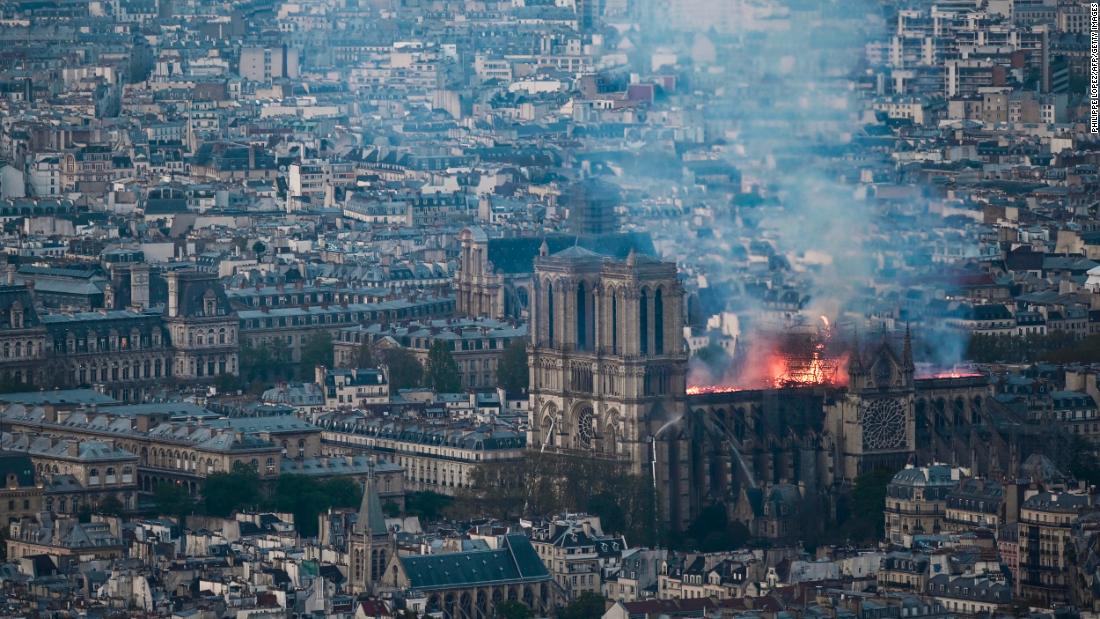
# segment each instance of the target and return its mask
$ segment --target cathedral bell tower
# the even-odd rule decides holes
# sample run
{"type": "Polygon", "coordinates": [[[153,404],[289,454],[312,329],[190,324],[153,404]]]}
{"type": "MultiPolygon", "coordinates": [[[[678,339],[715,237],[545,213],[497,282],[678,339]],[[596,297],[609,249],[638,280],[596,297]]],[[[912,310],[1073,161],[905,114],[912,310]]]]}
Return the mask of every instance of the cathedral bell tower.
{"type": "Polygon", "coordinates": [[[660,515],[667,524],[678,527],[689,519],[688,478],[689,444],[683,433],[687,360],[682,334],[682,290],[675,264],[632,252],[622,261],[575,246],[549,256],[545,244],[535,262],[531,339],[529,350],[531,416],[529,446],[535,450],[620,461],[634,474],[651,478],[657,490],[660,515]]]}
{"type": "Polygon", "coordinates": [[[394,553],[394,542],[387,528],[380,498],[375,488],[372,471],[368,476],[356,520],[348,539],[349,562],[348,587],[352,594],[373,593],[375,584],[381,581],[387,564],[394,553]]]}
{"type": "Polygon", "coordinates": [[[864,351],[856,341],[848,365],[849,383],[848,392],[827,410],[827,426],[834,435],[836,481],[852,483],[862,474],[878,469],[901,470],[915,453],[914,368],[910,336],[907,328],[900,354],[884,332],[880,341],[864,351]]]}

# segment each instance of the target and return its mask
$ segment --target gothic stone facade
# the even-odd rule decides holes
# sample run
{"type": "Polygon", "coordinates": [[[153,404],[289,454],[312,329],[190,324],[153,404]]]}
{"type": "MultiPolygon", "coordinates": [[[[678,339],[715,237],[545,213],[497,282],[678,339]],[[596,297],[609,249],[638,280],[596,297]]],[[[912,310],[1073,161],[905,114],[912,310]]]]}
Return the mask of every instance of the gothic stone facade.
{"type": "Polygon", "coordinates": [[[687,501],[689,444],[679,420],[685,408],[687,358],[681,337],[683,291],[674,264],[631,253],[626,260],[615,260],[576,246],[549,256],[545,244],[536,261],[531,323],[533,336],[529,351],[531,414],[530,448],[619,460],[636,474],[655,477],[663,520],[678,526],[686,524],[691,514],[687,501]]]}

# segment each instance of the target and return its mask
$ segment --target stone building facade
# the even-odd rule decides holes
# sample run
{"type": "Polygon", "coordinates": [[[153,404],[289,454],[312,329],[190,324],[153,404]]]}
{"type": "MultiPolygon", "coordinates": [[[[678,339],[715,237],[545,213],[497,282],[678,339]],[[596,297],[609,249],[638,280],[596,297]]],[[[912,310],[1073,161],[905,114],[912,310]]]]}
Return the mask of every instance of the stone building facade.
{"type": "Polygon", "coordinates": [[[173,347],[173,375],[180,379],[191,380],[238,374],[238,337],[239,321],[215,274],[196,271],[167,272],[168,300],[164,319],[173,347]]]}
{"type": "Polygon", "coordinates": [[[80,441],[103,441],[137,456],[136,469],[138,492],[151,492],[160,484],[178,484],[193,494],[197,494],[204,479],[210,474],[231,471],[236,464],[256,468],[261,480],[278,477],[284,453],[283,447],[269,438],[261,438],[258,430],[241,431],[224,422],[218,426],[171,420],[153,415],[116,415],[100,412],[59,411],[51,407],[28,407],[13,403],[1,411],[4,425],[7,431],[41,434],[60,439],[72,439],[80,441]]]}
{"type": "Polygon", "coordinates": [[[150,273],[145,265],[134,263],[116,285],[112,282],[105,292],[105,307],[92,311],[59,310],[46,313],[36,308],[34,281],[25,277],[24,283],[13,283],[10,270],[7,284],[0,285],[0,380],[12,385],[39,388],[93,387],[120,400],[137,401],[160,388],[164,381],[176,378],[201,381],[238,373],[238,335],[241,325],[215,275],[191,271],[172,271],[157,279],[158,285],[166,282],[167,292],[158,298],[163,305],[149,307],[150,273]]]}
{"type": "Polygon", "coordinates": [[[934,464],[926,467],[908,466],[896,474],[887,486],[884,513],[886,538],[890,543],[909,547],[913,535],[936,535],[942,533],[945,527],[946,507],[949,496],[967,471],[940,464],[934,464]]]}
{"type": "Polygon", "coordinates": [[[659,493],[661,517],[669,523],[685,524],[690,516],[688,497],[689,440],[677,422],[685,411],[687,358],[681,335],[683,296],[675,265],[632,252],[625,260],[609,258],[576,246],[551,255],[545,243],[536,261],[531,318],[532,338],[529,350],[531,419],[530,448],[622,461],[634,474],[652,476],[659,493]]]}

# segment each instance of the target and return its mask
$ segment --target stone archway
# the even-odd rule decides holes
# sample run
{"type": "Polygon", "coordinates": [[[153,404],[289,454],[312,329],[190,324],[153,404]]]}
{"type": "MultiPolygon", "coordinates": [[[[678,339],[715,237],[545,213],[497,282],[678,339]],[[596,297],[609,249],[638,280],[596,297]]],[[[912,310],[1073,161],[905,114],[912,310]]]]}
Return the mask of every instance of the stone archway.
{"type": "Polygon", "coordinates": [[[605,420],[602,426],[602,432],[600,432],[596,440],[596,447],[599,452],[611,456],[615,456],[619,454],[620,445],[623,435],[624,422],[621,415],[617,409],[612,408],[605,415],[605,420]]]}
{"type": "Polygon", "coordinates": [[[549,402],[543,408],[539,431],[542,444],[551,447],[558,446],[557,435],[562,432],[561,421],[557,407],[554,402],[549,402]]]}

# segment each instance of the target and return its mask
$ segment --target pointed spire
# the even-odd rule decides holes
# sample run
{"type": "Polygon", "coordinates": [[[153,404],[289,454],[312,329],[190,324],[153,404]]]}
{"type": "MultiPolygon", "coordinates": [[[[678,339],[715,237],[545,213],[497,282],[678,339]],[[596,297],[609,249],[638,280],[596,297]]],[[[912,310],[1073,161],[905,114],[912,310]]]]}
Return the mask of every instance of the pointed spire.
{"type": "Polygon", "coordinates": [[[545,238],[544,238],[539,248],[539,256],[545,257],[549,255],[549,249],[548,244],[545,238]]]}
{"type": "Polygon", "coordinates": [[[354,526],[355,532],[366,535],[376,536],[388,534],[380,498],[374,485],[374,465],[372,464],[369,470],[356,522],[354,526]]]}
{"type": "Polygon", "coordinates": [[[861,343],[860,343],[858,326],[856,326],[854,330],[852,351],[849,360],[849,376],[863,372],[861,343]]]}
{"type": "Polygon", "coordinates": [[[637,261],[637,255],[635,251],[634,247],[631,247],[626,259],[626,263],[631,266],[635,265],[637,261]]]}
{"type": "Polygon", "coordinates": [[[912,345],[910,327],[907,320],[905,331],[902,363],[907,370],[912,370],[914,367],[912,345]]]}

